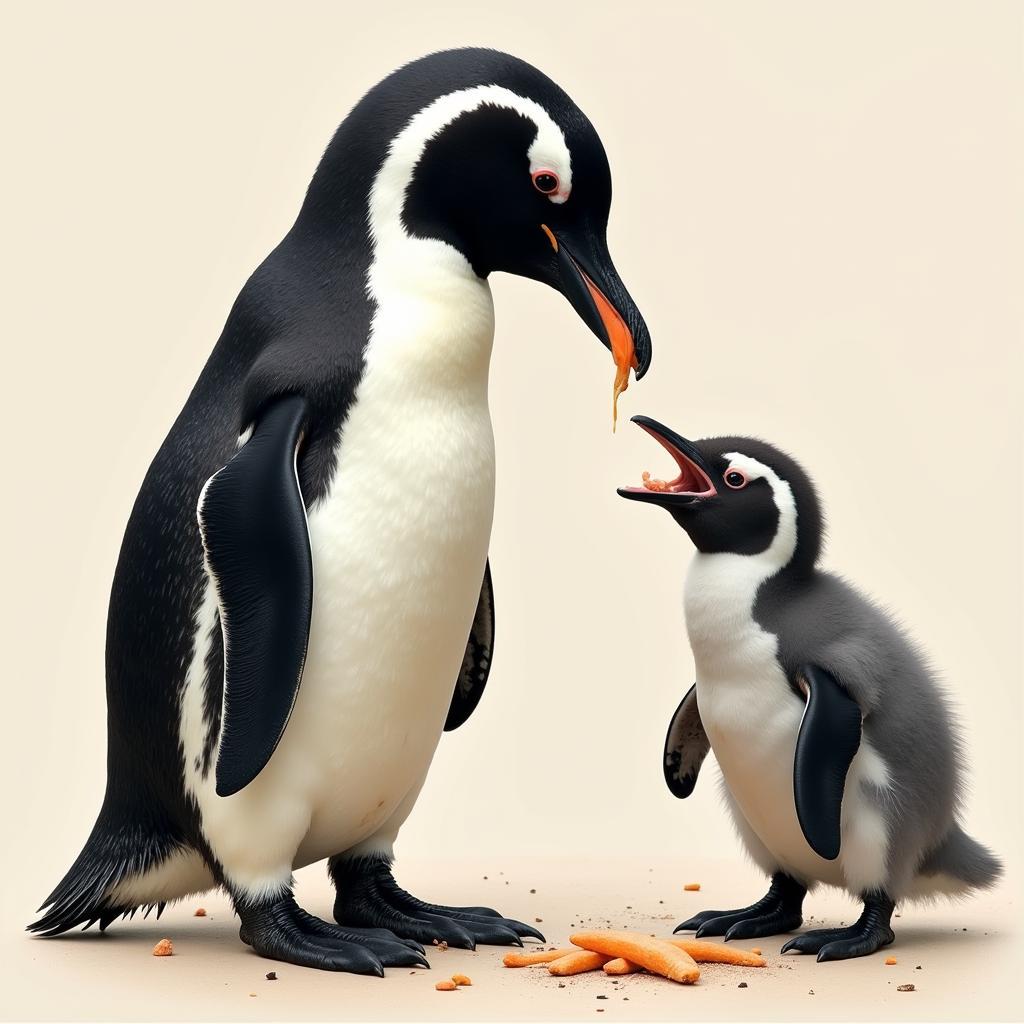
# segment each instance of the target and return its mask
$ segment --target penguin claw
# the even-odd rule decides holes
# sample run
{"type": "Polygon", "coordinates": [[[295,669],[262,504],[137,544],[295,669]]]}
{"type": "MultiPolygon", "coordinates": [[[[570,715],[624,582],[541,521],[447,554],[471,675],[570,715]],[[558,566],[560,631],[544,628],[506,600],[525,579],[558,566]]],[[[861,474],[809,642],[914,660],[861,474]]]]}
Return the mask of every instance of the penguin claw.
{"type": "Polygon", "coordinates": [[[802,925],[802,902],[807,890],[802,884],[780,872],[775,872],[767,894],[751,906],[733,911],[703,911],[677,926],[673,932],[695,930],[696,939],[712,936],[724,936],[726,940],[756,938],[794,930],[802,925]]]}
{"type": "Polygon", "coordinates": [[[802,924],[801,914],[778,910],[751,916],[749,909],[715,917],[706,921],[697,929],[695,937],[699,939],[710,936],[722,936],[725,940],[757,938],[774,935],[794,930],[802,924]]]}
{"type": "Polygon", "coordinates": [[[815,929],[794,937],[783,946],[781,952],[785,953],[792,950],[802,953],[817,953],[817,962],[824,962],[847,959],[869,955],[892,943],[896,937],[889,924],[896,904],[883,892],[871,892],[864,896],[864,909],[859,919],[852,926],[829,929],[815,929]]]}
{"type": "Polygon", "coordinates": [[[736,939],[740,940],[765,937],[792,931],[800,927],[802,923],[802,915],[778,911],[764,916],[744,919],[731,925],[725,933],[724,937],[726,941],[736,939]]]}
{"type": "Polygon", "coordinates": [[[475,949],[478,943],[523,946],[523,938],[534,938],[542,942],[546,939],[536,928],[516,920],[505,918],[492,908],[444,906],[423,902],[399,887],[387,862],[378,860],[334,860],[330,871],[339,891],[333,913],[339,924],[364,926],[384,925],[401,938],[411,938],[426,943],[444,942],[455,948],[475,949]]]}
{"type": "Polygon", "coordinates": [[[346,929],[369,922],[382,922],[402,940],[411,940],[419,944],[436,946],[443,942],[449,947],[470,950],[476,950],[476,941],[472,933],[455,921],[438,916],[424,914],[414,917],[399,912],[385,905],[348,908],[344,914],[336,906],[335,917],[346,929]]]}
{"type": "Polygon", "coordinates": [[[704,922],[695,932],[695,939],[724,936],[727,930],[733,925],[742,921],[743,917],[733,914],[727,914],[711,918],[704,922]]]}
{"type": "Polygon", "coordinates": [[[862,928],[855,925],[845,928],[812,930],[790,939],[782,948],[781,953],[793,951],[803,954],[816,954],[818,963],[859,957],[869,955],[892,943],[895,937],[890,928],[862,928]]]}
{"type": "Polygon", "coordinates": [[[258,954],[267,958],[316,969],[371,975],[383,977],[385,967],[429,966],[422,951],[417,951],[396,937],[388,938],[378,929],[375,934],[343,929],[316,918],[299,908],[292,897],[288,895],[275,901],[254,906],[236,899],[236,910],[241,919],[240,938],[258,954]]]}
{"type": "Polygon", "coordinates": [[[522,938],[513,930],[500,924],[486,925],[475,923],[468,924],[464,921],[459,922],[469,930],[478,944],[493,945],[513,945],[523,947],[522,938]]]}
{"type": "Polygon", "coordinates": [[[384,976],[384,966],[378,957],[366,947],[353,943],[335,943],[329,946],[321,945],[305,935],[272,931],[246,932],[244,925],[239,935],[259,956],[295,965],[323,970],[369,975],[384,976]]]}
{"type": "Polygon", "coordinates": [[[726,911],[708,910],[697,914],[676,926],[672,933],[675,934],[684,931],[695,931],[701,927],[704,923],[718,917],[727,916],[730,912],[726,911]]]}
{"type": "Polygon", "coordinates": [[[817,955],[817,962],[824,962],[856,958],[872,954],[892,942],[892,937],[887,942],[883,937],[871,935],[830,942],[821,948],[817,955]]]}
{"type": "Polygon", "coordinates": [[[793,951],[803,954],[810,953],[816,954],[827,943],[832,940],[841,938],[846,929],[819,929],[807,931],[790,939],[781,947],[780,952],[784,954],[793,951]]]}
{"type": "Polygon", "coordinates": [[[363,945],[375,955],[384,967],[429,966],[424,954],[424,948],[418,942],[403,940],[386,928],[341,928],[319,919],[296,906],[296,923],[301,930],[318,942],[325,940],[363,945]]]}
{"type": "MultiPolygon", "coordinates": [[[[437,914],[456,921],[472,933],[477,943],[503,945],[523,945],[522,938],[534,938],[542,942],[546,941],[543,935],[535,928],[517,920],[505,918],[500,915],[489,916],[475,915],[456,910],[448,914],[437,914]]],[[[437,907],[438,911],[445,909],[437,907]]]]}

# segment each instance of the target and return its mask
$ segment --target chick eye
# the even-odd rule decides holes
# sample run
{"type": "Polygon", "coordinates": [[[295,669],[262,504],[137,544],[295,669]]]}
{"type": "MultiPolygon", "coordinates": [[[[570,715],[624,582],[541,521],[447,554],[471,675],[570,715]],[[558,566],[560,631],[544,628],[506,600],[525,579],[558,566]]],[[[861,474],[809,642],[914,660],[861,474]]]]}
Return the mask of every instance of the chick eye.
{"type": "Polygon", "coordinates": [[[534,187],[543,194],[547,195],[551,195],[557,192],[559,188],[559,178],[555,173],[549,170],[543,169],[533,172],[532,177],[534,187]]]}
{"type": "Polygon", "coordinates": [[[733,469],[726,472],[724,478],[725,482],[730,488],[737,489],[741,489],[747,485],[747,478],[745,474],[738,470],[733,469]]]}

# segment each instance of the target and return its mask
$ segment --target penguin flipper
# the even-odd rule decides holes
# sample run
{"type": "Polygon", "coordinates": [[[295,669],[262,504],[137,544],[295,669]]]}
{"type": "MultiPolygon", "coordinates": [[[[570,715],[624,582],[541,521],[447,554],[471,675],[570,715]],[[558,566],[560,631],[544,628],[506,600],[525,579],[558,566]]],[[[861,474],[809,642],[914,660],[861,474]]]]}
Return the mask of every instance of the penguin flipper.
{"type": "Polygon", "coordinates": [[[488,560],[485,564],[485,568],[480,595],[459,677],[457,681],[443,731],[452,731],[460,727],[471,715],[479,702],[488,679],[493,655],[494,631],[494,604],[492,580],[488,560]]]}
{"type": "Polygon", "coordinates": [[[794,763],[794,798],[797,815],[804,837],[815,853],[827,860],[834,860],[839,856],[841,840],[841,810],[847,772],[861,742],[862,717],[861,708],[831,674],[818,666],[807,664],[799,675],[806,684],[807,701],[797,741],[794,763]]]}
{"type": "Polygon", "coordinates": [[[264,768],[282,736],[298,692],[308,642],[313,592],[312,562],[304,503],[297,477],[297,453],[307,414],[307,402],[302,396],[290,395],[275,401],[261,415],[248,442],[207,483],[200,499],[198,514],[208,570],[216,586],[225,647],[224,713],[216,771],[216,793],[226,797],[246,787],[264,768]]]}
{"type": "Polygon", "coordinates": [[[703,726],[699,711],[695,683],[683,698],[671,719],[665,743],[664,760],[664,773],[666,782],[673,795],[681,799],[688,797],[694,790],[700,768],[710,748],[710,742],[703,726]]]}

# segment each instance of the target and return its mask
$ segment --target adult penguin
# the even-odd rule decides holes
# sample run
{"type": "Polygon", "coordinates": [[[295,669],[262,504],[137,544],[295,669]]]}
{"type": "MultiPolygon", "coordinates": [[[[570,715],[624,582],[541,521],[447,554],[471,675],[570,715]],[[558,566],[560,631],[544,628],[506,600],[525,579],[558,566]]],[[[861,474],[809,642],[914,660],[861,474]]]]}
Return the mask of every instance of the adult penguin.
{"type": "Polygon", "coordinates": [[[326,149],[293,228],[245,284],[206,366],[147,474],[128,523],[113,583],[107,629],[108,783],[102,809],[85,847],[31,929],[49,936],[221,885],[233,900],[243,941],[263,956],[316,968],[381,974],[384,966],[424,963],[421,942],[516,943],[539,932],[487,909],[425,905],[400,889],[390,874],[393,838],[414,805],[443,728],[455,728],[471,714],[487,679],[493,639],[493,602],[487,556],[494,495],[494,449],[486,395],[494,316],[488,274],[506,270],[562,290],[597,337],[641,377],[651,361],[648,331],[609,258],[605,237],[611,194],[610,168],[596,130],[560,87],[523,60],[482,48],[430,54],[388,76],[357,104],[326,149]],[[339,890],[335,926],[304,913],[292,896],[292,869],[329,857],[339,890]]]}

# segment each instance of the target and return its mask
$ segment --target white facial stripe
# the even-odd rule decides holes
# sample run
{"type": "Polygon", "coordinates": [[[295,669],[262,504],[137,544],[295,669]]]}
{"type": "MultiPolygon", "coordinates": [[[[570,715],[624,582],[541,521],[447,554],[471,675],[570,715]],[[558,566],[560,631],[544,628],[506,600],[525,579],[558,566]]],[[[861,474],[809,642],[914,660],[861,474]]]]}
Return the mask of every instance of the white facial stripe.
{"type": "Polygon", "coordinates": [[[369,199],[369,218],[371,234],[377,244],[407,237],[401,221],[401,213],[412,175],[429,141],[460,116],[487,104],[514,110],[531,120],[537,126],[537,133],[528,151],[531,175],[535,170],[548,169],[559,175],[560,191],[548,198],[557,203],[565,202],[571,189],[571,159],[562,131],[538,103],[502,87],[487,85],[453,92],[440,97],[418,112],[391,142],[387,156],[374,182],[369,199]]]}
{"type": "Polygon", "coordinates": [[[757,557],[769,560],[780,567],[785,566],[791,560],[796,549],[797,533],[797,516],[795,499],[788,483],[777,475],[772,469],[753,458],[738,452],[731,452],[724,455],[729,461],[729,467],[725,470],[735,469],[744,473],[749,481],[760,479],[767,480],[772,490],[773,498],[779,513],[779,521],[775,536],[769,548],[757,557]]]}

